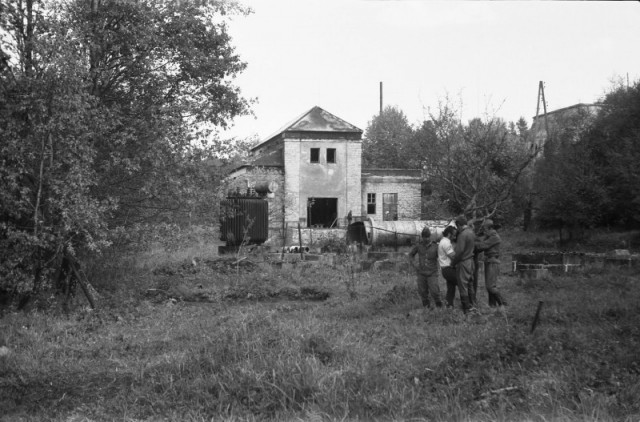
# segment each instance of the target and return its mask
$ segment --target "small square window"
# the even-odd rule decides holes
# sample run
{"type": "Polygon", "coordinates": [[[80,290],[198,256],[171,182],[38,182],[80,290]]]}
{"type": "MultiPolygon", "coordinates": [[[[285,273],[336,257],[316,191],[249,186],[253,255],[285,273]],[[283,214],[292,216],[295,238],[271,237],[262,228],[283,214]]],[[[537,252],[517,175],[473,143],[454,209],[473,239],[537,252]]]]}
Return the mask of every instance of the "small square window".
{"type": "Polygon", "coordinates": [[[376,194],[374,193],[368,193],[367,196],[367,214],[375,214],[376,212],[376,194]]]}
{"type": "Polygon", "coordinates": [[[336,163],[336,149],[334,148],[328,148],[327,150],[327,154],[326,159],[327,157],[327,163],[336,163]]]}
{"type": "Polygon", "coordinates": [[[310,155],[310,162],[313,163],[319,163],[320,151],[320,149],[318,148],[311,148],[310,155]]]}

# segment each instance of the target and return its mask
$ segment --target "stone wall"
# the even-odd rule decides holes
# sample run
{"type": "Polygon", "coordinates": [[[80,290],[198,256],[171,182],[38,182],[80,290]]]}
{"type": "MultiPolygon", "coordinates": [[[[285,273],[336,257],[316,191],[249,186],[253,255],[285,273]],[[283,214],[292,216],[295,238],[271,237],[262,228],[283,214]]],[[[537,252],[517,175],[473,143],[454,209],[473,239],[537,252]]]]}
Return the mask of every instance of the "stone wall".
{"type": "Polygon", "coordinates": [[[345,213],[339,217],[346,217],[346,216],[350,210],[354,218],[367,214],[361,214],[362,204],[361,186],[362,172],[362,145],[361,141],[350,141],[347,145],[347,149],[346,153],[347,163],[346,200],[345,213]]]}
{"type": "Polygon", "coordinates": [[[291,224],[300,223],[302,227],[307,227],[307,199],[312,198],[337,198],[337,213],[338,221],[343,222],[350,209],[354,217],[358,215],[361,208],[360,202],[361,198],[360,190],[361,186],[361,141],[345,139],[306,139],[285,138],[284,143],[284,162],[286,171],[285,176],[284,189],[288,196],[285,220],[291,224]],[[336,163],[326,163],[326,148],[332,148],[336,150],[336,163]],[[310,163],[310,154],[311,148],[320,148],[320,161],[316,163],[310,163]]]}
{"type": "Polygon", "coordinates": [[[298,230],[297,224],[288,224],[286,232],[286,246],[296,246],[300,244],[308,247],[317,253],[320,247],[328,242],[345,242],[346,236],[346,229],[341,228],[333,229],[319,229],[301,228],[298,230]]]}
{"type": "Polygon", "coordinates": [[[388,193],[396,193],[398,200],[398,220],[421,220],[421,174],[420,170],[376,169],[364,169],[362,173],[362,215],[380,221],[384,221],[383,208],[383,194],[388,193]],[[367,214],[367,193],[376,193],[376,210],[375,214],[367,214]]]}
{"type": "Polygon", "coordinates": [[[300,171],[301,149],[301,144],[300,140],[292,139],[284,139],[284,168],[286,169],[284,177],[284,192],[287,197],[286,200],[287,206],[285,210],[285,220],[291,223],[295,223],[299,222],[300,214],[300,199],[298,193],[300,190],[300,171]]]}

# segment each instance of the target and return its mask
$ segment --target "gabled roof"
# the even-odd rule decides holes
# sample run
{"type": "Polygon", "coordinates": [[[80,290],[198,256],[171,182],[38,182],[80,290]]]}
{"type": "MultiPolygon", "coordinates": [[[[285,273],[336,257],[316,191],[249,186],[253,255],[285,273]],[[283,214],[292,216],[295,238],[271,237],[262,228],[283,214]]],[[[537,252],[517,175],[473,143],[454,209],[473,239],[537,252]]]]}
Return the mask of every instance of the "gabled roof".
{"type": "Polygon", "coordinates": [[[355,126],[345,121],[317,106],[313,107],[289,123],[272,135],[267,137],[265,141],[252,148],[254,150],[262,146],[272,140],[278,138],[285,133],[291,133],[298,132],[311,133],[315,132],[319,133],[348,134],[354,134],[361,135],[363,131],[355,126]]]}
{"type": "MultiPolygon", "coordinates": [[[[556,114],[561,114],[574,109],[579,109],[587,111],[598,110],[603,107],[603,103],[579,103],[573,105],[553,110],[546,113],[546,116],[550,116],[556,114]]],[[[545,116],[544,112],[537,117],[541,118],[545,116]]],[[[536,120],[536,116],[533,116],[533,121],[536,120]]]]}
{"type": "Polygon", "coordinates": [[[251,161],[251,165],[255,167],[284,167],[284,154],[282,149],[276,149],[278,150],[271,151],[262,155],[252,162],[251,161]]]}
{"type": "Polygon", "coordinates": [[[234,171],[242,168],[267,167],[273,167],[280,168],[284,167],[284,154],[282,149],[277,149],[265,153],[261,155],[254,160],[242,165],[238,166],[234,171]]]}

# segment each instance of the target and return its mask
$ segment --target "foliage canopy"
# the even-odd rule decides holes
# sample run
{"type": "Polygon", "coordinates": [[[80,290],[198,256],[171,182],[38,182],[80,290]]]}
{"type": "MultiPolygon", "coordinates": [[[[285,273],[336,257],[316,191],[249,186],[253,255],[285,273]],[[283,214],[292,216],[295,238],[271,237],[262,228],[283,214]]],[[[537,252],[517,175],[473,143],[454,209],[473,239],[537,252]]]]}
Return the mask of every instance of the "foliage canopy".
{"type": "Polygon", "coordinates": [[[465,214],[470,218],[491,217],[505,210],[510,203],[515,186],[535,154],[526,144],[526,121],[520,119],[517,127],[513,124],[509,126],[499,118],[474,119],[465,124],[459,119],[457,111],[446,101],[440,104],[437,114],[431,114],[421,125],[414,129],[400,110],[389,106],[371,121],[365,132],[365,140],[363,144],[363,154],[365,166],[400,168],[419,168],[424,170],[424,182],[450,213],[465,214]]]}
{"type": "Polygon", "coordinates": [[[640,224],[638,212],[640,208],[640,172],[637,165],[640,160],[640,85],[636,82],[632,87],[616,86],[603,99],[597,113],[584,112],[562,122],[562,126],[552,133],[552,137],[545,145],[543,155],[536,167],[534,189],[538,197],[538,220],[547,226],[572,230],[602,226],[611,226],[634,228],[640,224]]]}
{"type": "Polygon", "coordinates": [[[162,221],[170,216],[187,215],[212,194],[206,191],[215,176],[206,166],[213,154],[226,147],[221,141],[208,142],[215,127],[225,127],[235,116],[247,113],[250,102],[243,98],[232,79],[246,67],[234,51],[222,15],[245,12],[232,2],[177,2],[77,0],[60,3],[31,0],[2,2],[0,50],[0,181],[0,252],[6,258],[0,266],[4,287],[37,290],[41,281],[49,279],[63,255],[77,255],[78,251],[98,251],[106,245],[115,227],[133,228],[136,224],[162,221]]]}

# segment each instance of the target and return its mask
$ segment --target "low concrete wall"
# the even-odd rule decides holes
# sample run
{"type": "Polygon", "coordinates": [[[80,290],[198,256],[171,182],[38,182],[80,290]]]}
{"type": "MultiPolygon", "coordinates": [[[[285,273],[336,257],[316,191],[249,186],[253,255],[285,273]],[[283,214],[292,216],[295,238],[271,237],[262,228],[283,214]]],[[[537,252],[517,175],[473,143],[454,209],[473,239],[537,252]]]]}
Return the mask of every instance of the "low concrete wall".
{"type": "Polygon", "coordinates": [[[316,244],[331,240],[332,241],[346,241],[346,230],[343,228],[328,229],[310,228],[302,228],[298,229],[297,225],[290,225],[287,227],[286,238],[286,246],[295,245],[299,245],[301,239],[302,245],[313,248],[316,244]]]}
{"type": "Polygon", "coordinates": [[[512,271],[518,273],[521,277],[529,279],[538,279],[543,278],[549,274],[560,274],[573,272],[587,267],[640,267],[640,255],[631,255],[627,250],[618,250],[605,254],[568,252],[533,252],[525,254],[512,254],[512,271]]]}

